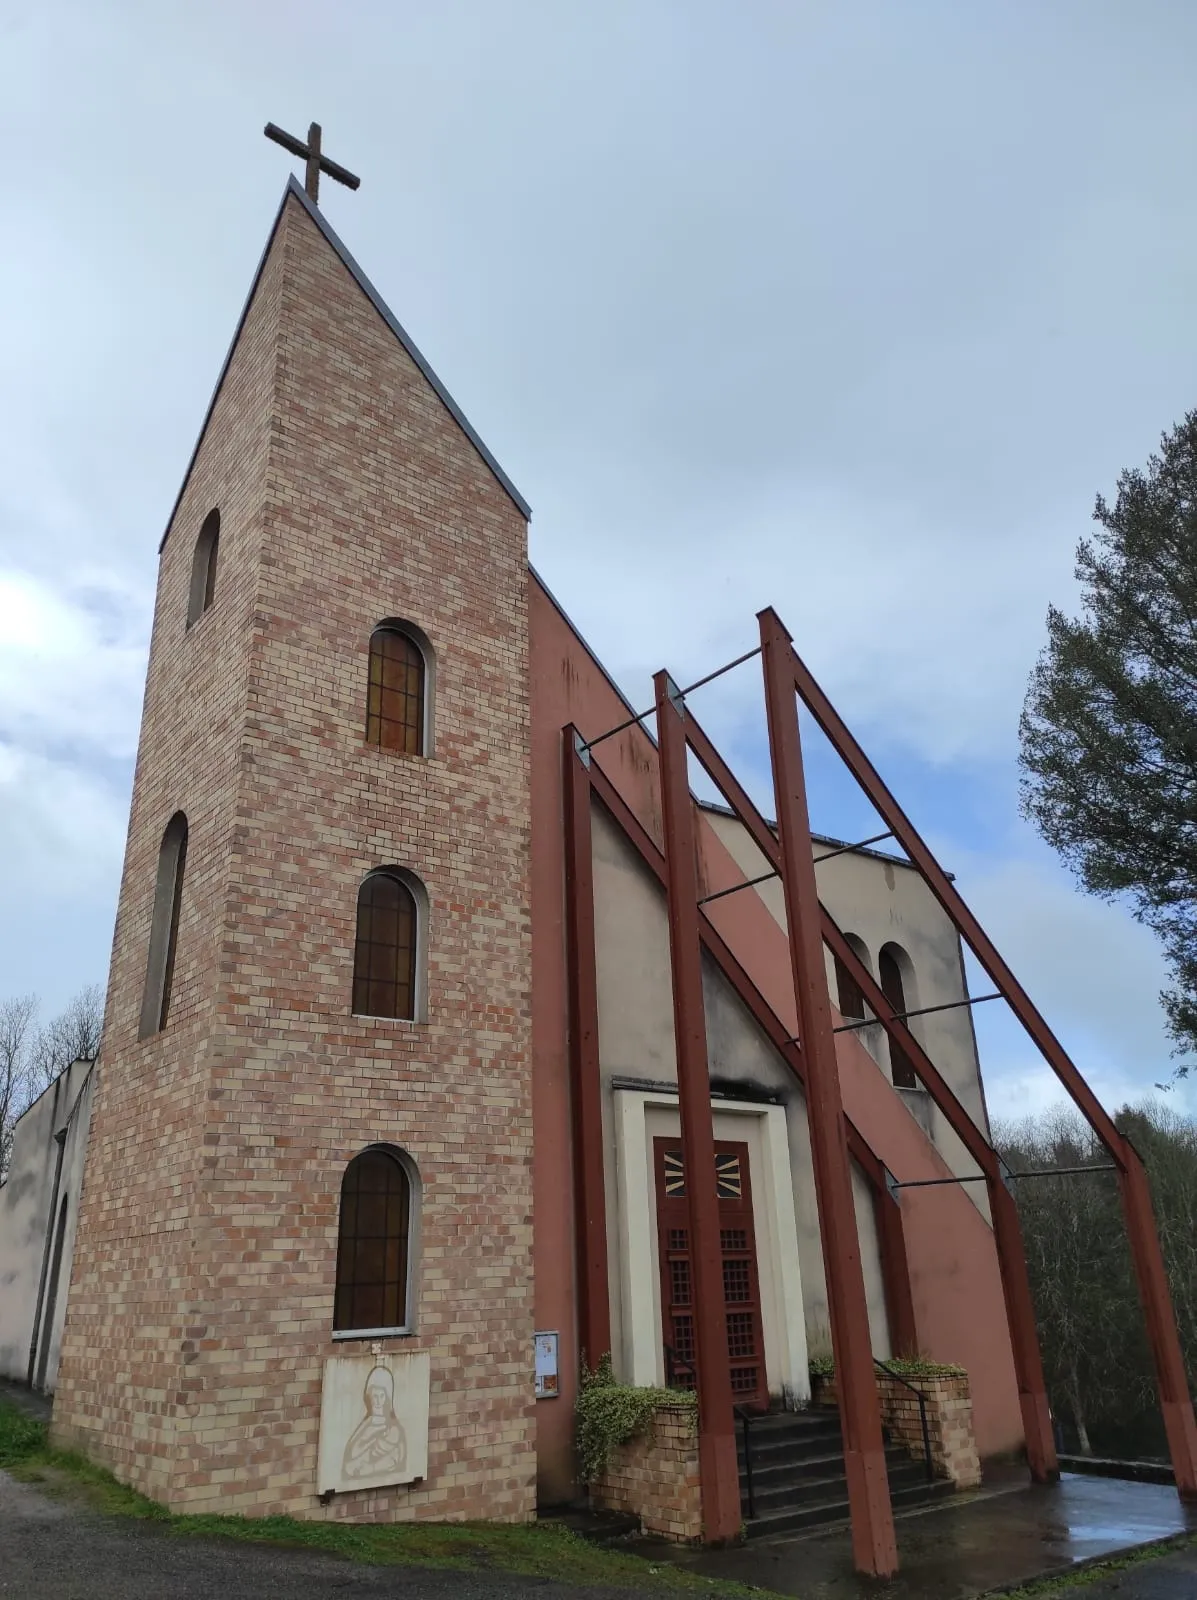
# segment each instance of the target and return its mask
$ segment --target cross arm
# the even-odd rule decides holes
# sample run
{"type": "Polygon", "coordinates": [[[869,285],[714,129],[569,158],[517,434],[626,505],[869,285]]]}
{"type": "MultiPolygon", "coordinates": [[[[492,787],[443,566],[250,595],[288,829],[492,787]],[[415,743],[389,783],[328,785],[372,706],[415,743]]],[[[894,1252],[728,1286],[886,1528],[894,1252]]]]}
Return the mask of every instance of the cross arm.
{"type": "Polygon", "coordinates": [[[307,144],[286,132],[271,122],[268,122],[264,130],[265,136],[276,142],[293,154],[301,159],[307,160],[309,152],[307,144]]]}

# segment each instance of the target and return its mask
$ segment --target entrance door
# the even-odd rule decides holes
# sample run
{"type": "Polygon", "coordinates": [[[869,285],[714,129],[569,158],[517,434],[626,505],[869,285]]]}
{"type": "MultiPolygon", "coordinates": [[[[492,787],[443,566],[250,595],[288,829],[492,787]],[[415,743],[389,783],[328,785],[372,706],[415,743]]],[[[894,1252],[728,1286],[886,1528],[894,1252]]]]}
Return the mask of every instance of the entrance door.
{"type": "MultiPolygon", "coordinates": [[[[714,1180],[718,1199],[723,1285],[726,1309],[729,1366],[733,1398],[739,1405],[767,1406],[768,1398],[747,1144],[717,1140],[714,1180]]],[[[656,1137],[654,1149],[663,1334],[667,1350],[667,1376],[672,1365],[675,1386],[693,1387],[695,1357],[690,1246],[685,1174],[680,1139],[656,1137]]]]}

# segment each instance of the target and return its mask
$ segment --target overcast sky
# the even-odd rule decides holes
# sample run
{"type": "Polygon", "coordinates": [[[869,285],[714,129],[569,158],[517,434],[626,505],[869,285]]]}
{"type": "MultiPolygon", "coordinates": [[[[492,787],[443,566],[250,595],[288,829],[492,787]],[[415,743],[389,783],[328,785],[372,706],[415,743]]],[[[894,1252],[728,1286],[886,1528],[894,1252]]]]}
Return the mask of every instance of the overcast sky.
{"type": "MultiPolygon", "coordinates": [[[[650,703],[650,672],[667,664],[683,682],[755,644],[755,610],[774,603],[805,657],[1108,1104],[1139,1095],[1170,1070],[1156,995],[1166,978],[1152,939],[1122,910],[1085,899],[1017,816],[1016,722],[1050,602],[1073,606],[1072,554],[1101,492],[1197,400],[1197,212],[1192,177],[1197,138],[1197,8],[1186,0],[792,1],[381,4],[355,0],[206,0],[205,5],[0,0],[0,121],[5,215],[0,272],[0,995],[35,989],[50,1009],[107,968],[138,726],[159,539],[293,160],[260,133],[268,119],[300,134],[321,120],[327,153],[362,176],[356,195],[324,179],[322,207],[533,508],[532,560],[635,703],[650,703]]],[[[993,1110],[1016,1114],[1055,1099],[1052,1077],[1001,1021],[979,1014],[993,1110]]],[[[760,788],[759,674],[746,667],[695,705],[760,788]]],[[[811,752],[814,825],[844,838],[875,830],[818,750],[811,752]]]]}

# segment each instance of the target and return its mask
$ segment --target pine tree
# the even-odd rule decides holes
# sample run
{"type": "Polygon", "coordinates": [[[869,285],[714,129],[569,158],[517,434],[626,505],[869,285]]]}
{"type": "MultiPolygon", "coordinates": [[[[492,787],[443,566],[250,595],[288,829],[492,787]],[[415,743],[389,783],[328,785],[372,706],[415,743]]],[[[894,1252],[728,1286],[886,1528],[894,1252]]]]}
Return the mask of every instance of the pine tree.
{"type": "Polygon", "coordinates": [[[1093,516],[1100,532],[1077,545],[1076,575],[1082,587],[1082,615],[1074,621],[1052,606],[1047,617],[1048,640],[1032,673],[1020,725],[1023,812],[1080,879],[1086,890],[1104,898],[1125,897],[1138,919],[1160,936],[1173,982],[1160,996],[1177,1054],[1197,1049],[1197,410],[1162,438],[1160,454],[1121,474],[1113,507],[1098,495],[1093,516]]]}

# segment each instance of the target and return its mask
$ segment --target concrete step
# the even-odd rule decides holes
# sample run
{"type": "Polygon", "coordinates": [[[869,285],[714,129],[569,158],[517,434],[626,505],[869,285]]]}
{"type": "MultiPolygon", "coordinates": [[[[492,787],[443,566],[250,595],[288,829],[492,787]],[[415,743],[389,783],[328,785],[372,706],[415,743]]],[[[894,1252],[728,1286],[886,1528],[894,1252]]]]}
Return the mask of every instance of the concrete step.
{"type": "MultiPolygon", "coordinates": [[[[754,1424],[750,1434],[751,1448],[754,1462],[788,1459],[796,1460],[842,1448],[842,1436],[838,1414],[832,1413],[827,1419],[821,1418],[814,1424],[794,1423],[780,1425],[754,1424]]],[[[737,1455],[742,1466],[745,1458],[743,1433],[737,1432],[737,1455]]]]}
{"type": "MultiPolygon", "coordinates": [[[[771,1509],[746,1522],[747,1538],[754,1540],[780,1535],[787,1535],[848,1521],[851,1515],[844,1482],[844,1493],[837,1497],[771,1509]]],[[[938,1501],[954,1492],[954,1487],[949,1480],[936,1480],[929,1484],[924,1480],[916,1484],[891,1489],[891,1499],[895,1512],[938,1501]]]]}
{"type": "MultiPolygon", "coordinates": [[[[829,1463],[823,1475],[794,1481],[778,1480],[759,1484],[754,1473],[753,1497],[756,1514],[761,1515],[772,1510],[847,1499],[847,1478],[841,1461],[829,1463]]],[[[928,1482],[923,1464],[904,1456],[900,1461],[887,1463],[887,1476],[892,1497],[902,1491],[926,1487],[928,1482]]],[[[741,1480],[741,1503],[747,1508],[746,1482],[741,1480]]]]}
{"type": "MultiPolygon", "coordinates": [[[[842,1456],[823,1456],[815,1461],[803,1461],[801,1467],[768,1467],[762,1470],[752,1465],[752,1493],[759,1508],[766,1497],[784,1493],[792,1499],[810,1499],[811,1493],[818,1483],[848,1482],[842,1456]]],[[[885,1471],[892,1489],[912,1483],[927,1483],[927,1470],[922,1461],[916,1461],[903,1450],[890,1446],[890,1450],[885,1451],[885,1471]]],[[[747,1505],[747,1473],[739,1473],[739,1496],[747,1505]]]]}

